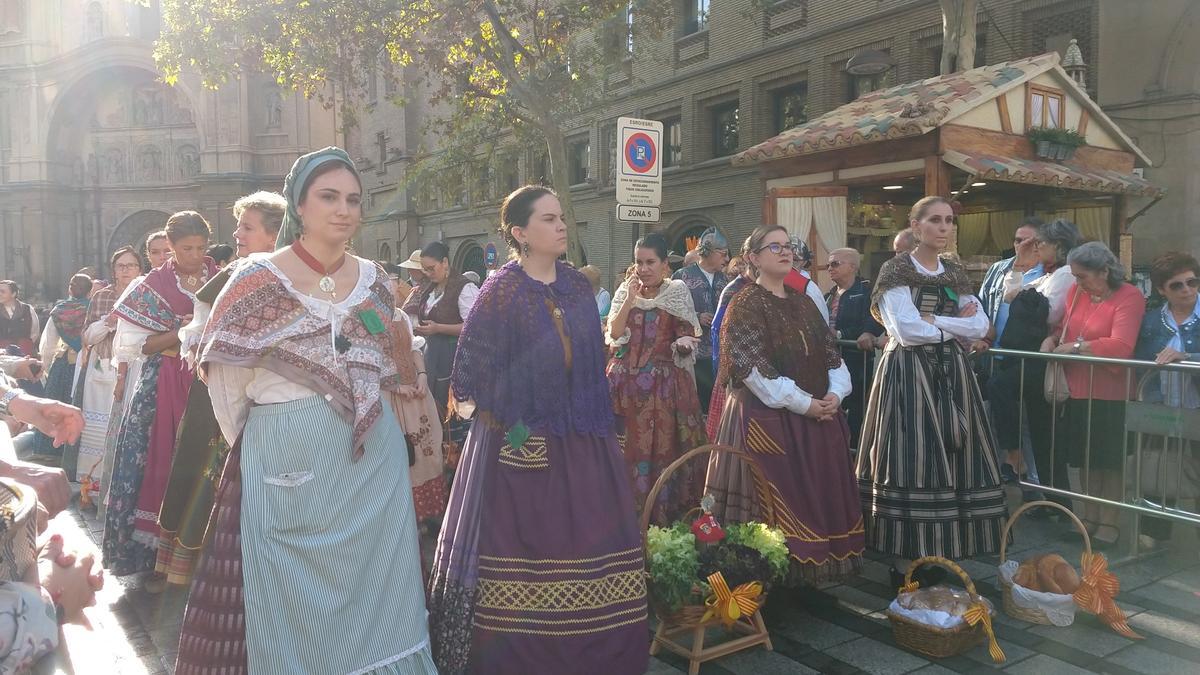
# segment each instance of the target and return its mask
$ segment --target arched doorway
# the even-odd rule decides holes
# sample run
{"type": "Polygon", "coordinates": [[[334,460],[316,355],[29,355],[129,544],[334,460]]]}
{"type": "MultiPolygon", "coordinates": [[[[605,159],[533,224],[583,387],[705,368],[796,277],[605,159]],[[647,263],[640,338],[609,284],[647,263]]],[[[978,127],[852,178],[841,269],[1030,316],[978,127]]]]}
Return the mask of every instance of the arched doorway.
{"type": "Polygon", "coordinates": [[[684,255],[698,245],[700,237],[707,228],[713,227],[713,223],[706,219],[693,217],[679,221],[668,230],[668,240],[671,251],[680,255],[684,255]]]}
{"type": "Polygon", "coordinates": [[[460,273],[468,271],[473,271],[477,273],[481,280],[485,277],[487,272],[484,252],[482,247],[477,243],[473,241],[461,244],[456,256],[457,260],[453,268],[460,273]]]}
{"type": "Polygon", "coordinates": [[[380,242],[379,247],[378,260],[387,263],[393,263],[390,244],[387,242],[380,242]]]}
{"type": "Polygon", "coordinates": [[[142,210],[134,213],[125,218],[117,227],[110,238],[105,250],[105,257],[109,256],[116,249],[127,245],[132,246],[138,251],[140,255],[144,253],[144,247],[148,234],[164,227],[170,214],[155,210],[142,210]]]}

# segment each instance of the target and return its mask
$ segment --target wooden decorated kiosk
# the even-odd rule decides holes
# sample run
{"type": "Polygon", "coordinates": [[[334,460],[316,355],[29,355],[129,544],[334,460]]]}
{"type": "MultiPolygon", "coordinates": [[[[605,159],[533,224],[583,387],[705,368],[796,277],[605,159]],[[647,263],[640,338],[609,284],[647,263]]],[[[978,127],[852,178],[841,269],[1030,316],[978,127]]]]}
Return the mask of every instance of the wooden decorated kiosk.
{"type": "Polygon", "coordinates": [[[1034,57],[982,67],[873,92],[735,155],[734,165],[760,165],[765,190],[764,223],[779,223],[811,245],[817,277],[829,286],[823,269],[829,250],[847,245],[864,253],[863,274],[871,277],[891,254],[891,239],[906,223],[908,209],[919,197],[935,193],[961,202],[954,248],[977,278],[1012,245],[1012,236],[1024,217],[1066,218],[1077,224],[1086,238],[1107,242],[1129,268],[1132,255],[1128,223],[1160,198],[1163,191],[1144,180],[1137,168],[1151,165],[1147,157],[1062,67],[1057,52],[1034,57]],[[1061,130],[1073,130],[1064,143],[1037,143],[1030,138],[1061,135],[1061,130]],[[1069,159],[1056,159],[1069,151],[1055,146],[1077,144],[1069,159]]]}

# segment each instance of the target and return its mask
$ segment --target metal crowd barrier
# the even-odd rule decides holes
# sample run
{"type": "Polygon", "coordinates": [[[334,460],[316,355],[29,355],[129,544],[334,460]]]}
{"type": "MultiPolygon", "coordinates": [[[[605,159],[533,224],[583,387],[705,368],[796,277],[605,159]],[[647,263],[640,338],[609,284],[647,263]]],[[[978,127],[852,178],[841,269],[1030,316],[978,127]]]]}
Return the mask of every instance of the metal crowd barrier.
{"type": "MultiPolygon", "coordinates": [[[[1026,365],[1030,360],[1051,363],[1087,363],[1089,375],[1088,409],[1088,430],[1084,439],[1084,459],[1079,475],[1080,491],[1055,487],[1055,456],[1062,451],[1057,428],[1060,404],[1053,404],[1039,398],[1033,405],[1053,406],[1051,418],[1049,467],[1038,466],[1039,482],[1019,481],[1023,489],[1115,508],[1137,515],[1151,516],[1192,525],[1200,525],[1199,499],[1200,465],[1200,409],[1187,407],[1189,389],[1195,390],[1192,403],[1200,402],[1200,363],[1188,362],[1160,365],[1145,361],[1092,356],[1030,352],[996,348],[974,357],[988,359],[987,368],[993,367],[996,361],[988,356],[1020,360],[1020,422],[1024,427],[1026,414],[1025,389],[1026,365]],[[1121,492],[1119,499],[1092,494],[1090,476],[1092,460],[1092,389],[1096,366],[1117,367],[1124,370],[1127,391],[1134,392],[1125,404],[1121,492]],[[1158,387],[1162,373],[1170,373],[1182,393],[1180,406],[1145,400],[1150,387],[1158,387]],[[1149,469],[1158,471],[1153,492],[1144,490],[1143,480],[1148,456],[1151,460],[1149,469]],[[1186,500],[1192,502],[1191,509],[1181,508],[1186,500]]],[[[875,359],[864,359],[862,381],[870,384],[878,354],[875,359]]],[[[1135,551],[1140,529],[1139,519],[1134,516],[1130,544],[1135,551]]],[[[838,340],[839,347],[858,349],[855,340],[838,340]]],[[[1043,391],[1039,381],[1034,389],[1043,391]]]]}

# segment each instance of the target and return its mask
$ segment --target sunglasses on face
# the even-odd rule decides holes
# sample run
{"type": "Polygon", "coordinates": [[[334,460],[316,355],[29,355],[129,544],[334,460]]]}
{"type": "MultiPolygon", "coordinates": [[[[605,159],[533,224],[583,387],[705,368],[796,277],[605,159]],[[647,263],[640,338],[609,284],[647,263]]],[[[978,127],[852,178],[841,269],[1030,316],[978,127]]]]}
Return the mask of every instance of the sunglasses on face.
{"type": "Polygon", "coordinates": [[[1200,278],[1192,277],[1185,280],[1171,282],[1167,287],[1171,292],[1178,292],[1184,289],[1185,286],[1194,289],[1200,288],[1200,278]]]}
{"type": "Polygon", "coordinates": [[[758,248],[753,252],[758,253],[766,250],[776,255],[781,255],[785,251],[789,251],[795,255],[798,255],[798,247],[791,244],[770,243],[758,248]]]}
{"type": "Polygon", "coordinates": [[[834,260],[829,260],[827,266],[830,269],[837,269],[843,264],[842,261],[834,260]]]}

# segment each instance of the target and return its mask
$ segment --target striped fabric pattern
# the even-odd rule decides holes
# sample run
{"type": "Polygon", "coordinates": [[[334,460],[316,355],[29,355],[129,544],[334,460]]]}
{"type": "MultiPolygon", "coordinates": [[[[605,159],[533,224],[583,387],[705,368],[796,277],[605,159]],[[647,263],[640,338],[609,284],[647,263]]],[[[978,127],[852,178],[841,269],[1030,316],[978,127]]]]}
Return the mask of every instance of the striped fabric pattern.
{"type": "Polygon", "coordinates": [[[366,438],[363,457],[351,462],[351,426],[320,396],[285,403],[252,408],[243,434],[241,531],[245,590],[246,644],[250,673],[267,675],[301,673],[436,673],[429,649],[425,600],[418,556],[418,543],[403,435],[389,406],[366,438]]]}
{"type": "MultiPolygon", "coordinates": [[[[958,559],[997,551],[1007,510],[996,461],[994,437],[976,381],[961,346],[952,339],[942,344],[904,348],[893,340],[881,357],[866,411],[857,469],[869,547],[908,559],[932,554],[958,559]]],[[[957,305],[940,286],[922,286],[913,290],[914,303],[921,313],[953,315],[957,305]]]]}

